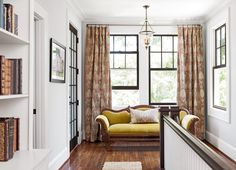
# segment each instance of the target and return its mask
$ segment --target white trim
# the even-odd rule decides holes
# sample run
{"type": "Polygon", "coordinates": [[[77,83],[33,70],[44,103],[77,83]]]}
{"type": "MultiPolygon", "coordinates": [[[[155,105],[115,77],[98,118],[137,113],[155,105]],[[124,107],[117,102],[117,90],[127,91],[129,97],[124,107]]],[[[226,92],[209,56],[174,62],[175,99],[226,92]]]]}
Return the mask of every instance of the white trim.
{"type": "Polygon", "coordinates": [[[230,40],[231,36],[230,35],[230,8],[225,9],[225,19],[221,20],[209,28],[209,47],[209,61],[208,65],[210,66],[209,82],[208,87],[209,91],[208,92],[208,99],[209,103],[208,108],[208,115],[223,121],[227,123],[231,123],[231,100],[230,95],[231,89],[231,85],[230,74],[231,76],[230,69],[230,64],[231,58],[230,60],[231,55],[230,46],[231,48],[230,40]],[[213,71],[212,69],[214,65],[215,61],[215,30],[223,24],[226,24],[226,59],[227,79],[227,83],[228,87],[227,96],[227,104],[226,111],[218,109],[213,107],[213,71]]]}
{"type": "Polygon", "coordinates": [[[58,170],[64,163],[68,158],[69,156],[68,154],[69,152],[67,147],[63,149],[60,153],[55,156],[53,160],[49,162],[48,169],[51,170],[58,170]]]}
{"type": "MultiPolygon", "coordinates": [[[[46,70],[45,67],[47,67],[45,63],[45,57],[40,57],[38,63],[39,61],[39,67],[40,73],[38,74],[38,78],[41,85],[40,85],[37,93],[39,94],[38,99],[39,99],[37,104],[38,108],[37,107],[38,111],[37,112],[41,114],[37,114],[38,118],[38,125],[37,129],[39,129],[39,141],[36,142],[40,145],[37,147],[41,148],[45,148],[46,144],[45,133],[46,133],[45,128],[46,130],[45,123],[45,112],[46,102],[47,102],[45,98],[46,94],[46,91],[45,84],[46,86],[45,77],[47,73],[43,71],[42,70],[46,70]]],[[[38,20],[39,18],[40,26],[40,31],[41,36],[39,40],[39,56],[48,56],[48,43],[47,39],[48,35],[48,15],[46,11],[36,2],[35,1],[34,8],[34,16],[37,16],[38,20]]]]}
{"type": "Polygon", "coordinates": [[[222,151],[228,156],[235,161],[236,161],[236,147],[233,146],[216,136],[208,131],[206,131],[206,138],[208,141],[209,142],[219,149],[220,150],[222,151]]]}
{"type": "Polygon", "coordinates": [[[79,4],[78,1],[74,0],[67,0],[67,4],[69,5],[69,9],[73,11],[73,13],[75,13],[80,20],[83,20],[85,15],[84,16],[84,11],[81,9],[79,4]]]}

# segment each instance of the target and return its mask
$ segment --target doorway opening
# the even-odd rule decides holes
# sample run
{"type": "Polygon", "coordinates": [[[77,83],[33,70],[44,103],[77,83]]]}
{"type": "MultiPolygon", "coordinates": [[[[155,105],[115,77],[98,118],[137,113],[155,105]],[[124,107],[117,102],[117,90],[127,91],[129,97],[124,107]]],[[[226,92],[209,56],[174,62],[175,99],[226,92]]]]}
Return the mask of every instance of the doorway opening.
{"type": "Polygon", "coordinates": [[[74,28],[70,23],[69,28],[70,39],[69,52],[70,59],[69,66],[69,107],[70,117],[69,121],[70,133],[70,151],[71,151],[77,146],[78,142],[78,138],[79,134],[78,129],[78,107],[79,103],[78,96],[78,76],[79,72],[78,67],[78,32],[76,28],[74,28]]]}

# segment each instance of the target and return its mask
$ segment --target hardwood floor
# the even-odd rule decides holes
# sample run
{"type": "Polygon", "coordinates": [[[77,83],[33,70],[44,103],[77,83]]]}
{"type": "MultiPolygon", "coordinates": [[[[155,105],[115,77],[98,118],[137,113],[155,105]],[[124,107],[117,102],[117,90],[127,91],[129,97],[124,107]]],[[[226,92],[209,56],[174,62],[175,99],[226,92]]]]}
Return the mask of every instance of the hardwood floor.
{"type": "Polygon", "coordinates": [[[69,159],[60,169],[61,170],[101,170],[104,163],[104,162],[109,161],[140,161],[142,164],[142,170],[160,170],[159,166],[160,152],[158,151],[143,151],[141,150],[137,151],[131,150],[107,151],[106,150],[103,143],[90,143],[84,142],[76,148],[72,153],[69,159]]]}
{"type": "MultiPolygon", "coordinates": [[[[117,151],[107,151],[105,148],[103,143],[92,143],[84,142],[80,145],[72,152],[70,157],[60,169],[61,170],[101,170],[104,163],[104,162],[109,161],[140,161],[142,164],[142,170],[160,170],[159,166],[160,160],[160,153],[156,148],[156,146],[154,151],[150,151],[150,149],[145,151],[141,150],[132,150],[132,147],[117,151]]],[[[221,156],[230,164],[236,169],[236,163],[212,145],[206,141],[202,141],[206,144],[221,156]]],[[[139,148],[141,148],[140,146],[144,146],[140,143],[139,148]]]]}

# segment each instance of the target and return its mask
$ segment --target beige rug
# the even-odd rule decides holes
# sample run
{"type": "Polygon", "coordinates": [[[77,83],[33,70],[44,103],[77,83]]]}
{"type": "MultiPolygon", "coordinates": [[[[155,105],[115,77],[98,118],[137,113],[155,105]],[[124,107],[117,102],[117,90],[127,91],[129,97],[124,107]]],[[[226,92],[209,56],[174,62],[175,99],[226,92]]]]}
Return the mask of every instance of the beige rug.
{"type": "Polygon", "coordinates": [[[103,167],[102,170],[142,170],[142,166],[141,162],[105,162],[103,167]]]}

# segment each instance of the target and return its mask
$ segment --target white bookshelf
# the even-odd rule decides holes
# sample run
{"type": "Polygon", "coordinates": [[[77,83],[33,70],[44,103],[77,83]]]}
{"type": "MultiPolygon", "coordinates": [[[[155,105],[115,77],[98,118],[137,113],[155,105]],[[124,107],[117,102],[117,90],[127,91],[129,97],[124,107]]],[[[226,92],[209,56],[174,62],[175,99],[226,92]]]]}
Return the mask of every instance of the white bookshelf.
{"type": "Polygon", "coordinates": [[[30,96],[27,94],[16,94],[12,95],[0,95],[0,100],[14,99],[23,98],[27,98],[30,96]]]}
{"type": "Polygon", "coordinates": [[[5,30],[6,29],[0,28],[0,44],[23,44],[21,45],[25,44],[25,45],[29,44],[29,42],[14,34],[5,30]]]}

